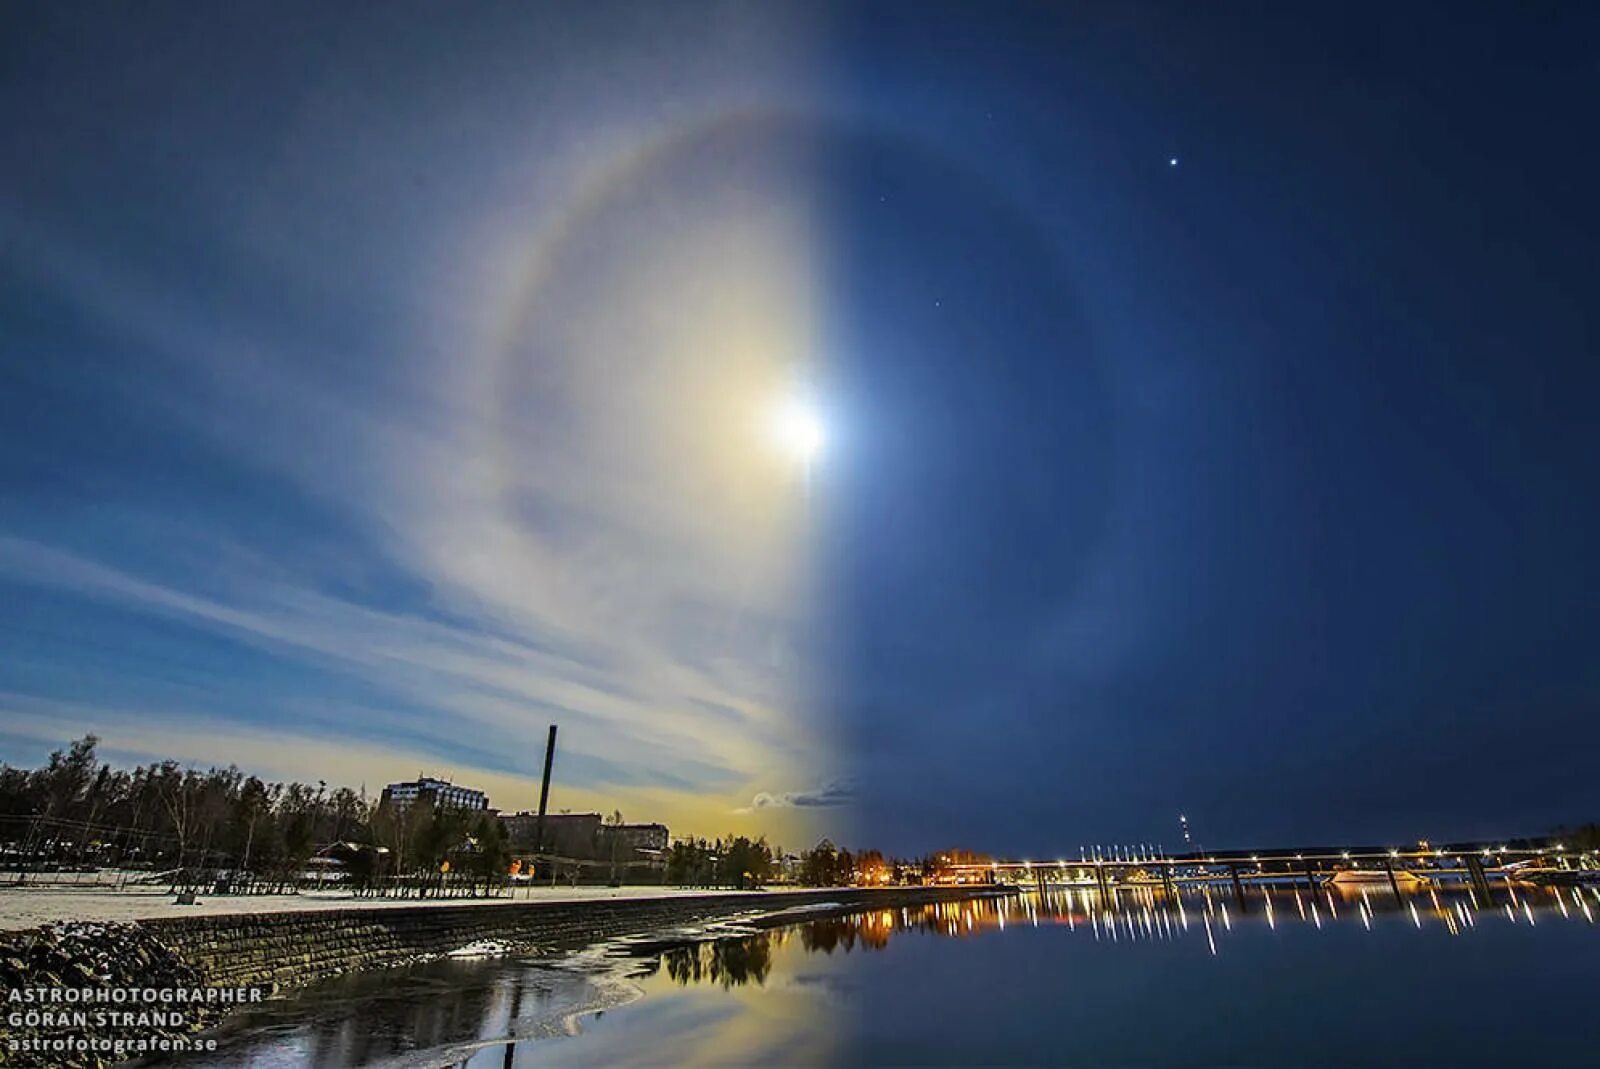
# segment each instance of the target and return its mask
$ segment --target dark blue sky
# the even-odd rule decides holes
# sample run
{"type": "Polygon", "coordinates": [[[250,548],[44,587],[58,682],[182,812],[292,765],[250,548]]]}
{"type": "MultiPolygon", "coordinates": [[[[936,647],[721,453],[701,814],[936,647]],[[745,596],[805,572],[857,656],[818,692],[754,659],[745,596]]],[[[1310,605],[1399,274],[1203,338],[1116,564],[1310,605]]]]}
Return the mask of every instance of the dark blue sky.
{"type": "Polygon", "coordinates": [[[836,553],[843,653],[837,700],[862,743],[867,820],[891,839],[932,828],[953,842],[984,838],[998,817],[1007,848],[1048,852],[1067,834],[1172,841],[1180,808],[1210,843],[1490,834],[1583,818],[1596,808],[1596,497],[1597,151],[1588,126],[1599,75],[1590,19],[1517,9],[1239,7],[1031,11],[1011,21],[925,15],[863,20],[847,53],[859,89],[925,146],[868,150],[848,181],[837,301],[845,374],[885,437],[853,475],[836,553]]]}
{"type": "Polygon", "coordinates": [[[520,807],[545,722],[564,724],[567,804],[664,816],[687,831],[762,828],[914,851],[955,843],[1039,856],[1112,840],[1173,842],[1182,810],[1208,845],[1512,834],[1600,816],[1594,478],[1597,278],[1596,18],[1580,6],[1022,5],[603,5],[446,9],[29,10],[0,35],[0,386],[0,759],[31,762],[74,732],[97,730],[120,756],[236,761],[279,775],[375,782],[428,768],[488,784],[504,808],[520,807]],[[825,456],[802,482],[745,425],[796,377],[809,383],[828,430],[825,456]]]}

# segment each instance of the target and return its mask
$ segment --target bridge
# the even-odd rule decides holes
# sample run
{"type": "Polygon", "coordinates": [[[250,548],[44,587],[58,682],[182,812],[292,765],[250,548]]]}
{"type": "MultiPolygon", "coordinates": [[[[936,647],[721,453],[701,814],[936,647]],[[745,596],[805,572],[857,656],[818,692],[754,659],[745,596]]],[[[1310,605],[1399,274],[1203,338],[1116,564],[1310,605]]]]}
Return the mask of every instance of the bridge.
{"type": "Polygon", "coordinates": [[[1594,855],[1557,846],[1505,846],[1421,847],[1409,850],[1368,848],[1285,852],[1218,852],[1172,856],[1135,848],[1114,850],[1107,856],[1098,849],[1081,853],[1079,860],[962,862],[944,867],[955,882],[986,882],[1036,885],[1040,890],[1054,886],[1093,886],[1106,895],[1115,887],[1163,885],[1170,893],[1179,884],[1231,883],[1241,903],[1246,884],[1303,885],[1314,890],[1341,870],[1382,873],[1396,897],[1401,896],[1401,879],[1411,880],[1414,869],[1428,876],[1462,880],[1485,897],[1491,896],[1490,878],[1539,874],[1542,878],[1600,883],[1600,865],[1594,855]]]}

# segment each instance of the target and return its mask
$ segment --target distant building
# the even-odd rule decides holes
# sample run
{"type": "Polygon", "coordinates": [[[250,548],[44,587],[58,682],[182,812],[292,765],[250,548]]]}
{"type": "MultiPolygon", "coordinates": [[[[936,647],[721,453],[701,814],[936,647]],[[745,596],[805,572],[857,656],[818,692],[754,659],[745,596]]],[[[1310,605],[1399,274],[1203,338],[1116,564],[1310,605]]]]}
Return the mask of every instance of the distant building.
{"type": "MultiPolygon", "coordinates": [[[[584,859],[598,858],[598,846],[602,819],[599,813],[562,814],[545,814],[542,851],[565,857],[584,859]]],[[[539,851],[542,845],[537,842],[538,814],[523,811],[503,818],[509,841],[515,850],[539,851]]]]}
{"type": "Polygon", "coordinates": [[[616,855],[619,860],[628,860],[657,857],[668,847],[669,831],[666,825],[657,823],[643,824],[626,824],[602,827],[599,845],[603,856],[610,857],[613,839],[617,847],[616,855]]]}
{"type": "Polygon", "coordinates": [[[486,792],[453,784],[449,781],[419,776],[417,780],[389,784],[383,789],[380,802],[400,811],[419,802],[432,808],[473,811],[483,811],[489,809],[486,792]]]}
{"type": "MultiPolygon", "coordinates": [[[[547,814],[544,819],[543,852],[574,859],[593,860],[611,860],[614,841],[617,861],[656,859],[667,847],[670,838],[667,826],[657,823],[607,826],[599,813],[547,814]]],[[[522,811],[502,818],[509,842],[515,850],[538,851],[538,814],[522,811]]]]}

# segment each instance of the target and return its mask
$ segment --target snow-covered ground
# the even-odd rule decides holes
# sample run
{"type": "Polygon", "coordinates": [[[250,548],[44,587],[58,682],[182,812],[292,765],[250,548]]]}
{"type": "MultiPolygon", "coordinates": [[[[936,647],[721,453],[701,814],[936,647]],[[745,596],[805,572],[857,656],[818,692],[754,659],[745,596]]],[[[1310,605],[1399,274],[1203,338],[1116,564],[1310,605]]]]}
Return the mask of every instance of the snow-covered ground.
{"type": "MultiPolygon", "coordinates": [[[[296,895],[226,896],[201,896],[194,906],[175,905],[175,896],[163,891],[42,888],[0,888],[0,930],[19,930],[62,921],[128,921],[172,917],[359,909],[411,908],[436,906],[501,907],[514,902],[560,902],[671,897],[684,898],[731,892],[654,886],[620,887],[542,887],[518,889],[512,897],[431,899],[359,898],[340,891],[308,892],[296,895]]],[[[783,893],[771,891],[749,894],[752,908],[782,905],[783,893]]]]}

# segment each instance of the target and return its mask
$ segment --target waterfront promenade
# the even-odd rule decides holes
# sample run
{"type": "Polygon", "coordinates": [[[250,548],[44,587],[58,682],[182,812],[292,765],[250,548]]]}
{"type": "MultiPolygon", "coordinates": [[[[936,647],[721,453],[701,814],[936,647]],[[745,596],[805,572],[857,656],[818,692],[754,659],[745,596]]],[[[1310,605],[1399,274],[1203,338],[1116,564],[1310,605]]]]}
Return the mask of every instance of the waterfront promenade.
{"type": "MultiPolygon", "coordinates": [[[[346,891],[303,892],[298,894],[200,896],[194,905],[176,905],[174,894],[163,890],[85,890],[50,888],[0,888],[0,931],[19,931],[62,922],[124,922],[246,915],[290,914],[352,910],[455,908],[500,908],[531,903],[570,903],[660,899],[691,900],[710,897],[724,899],[731,894],[748,896],[752,908],[782,908],[786,890],[779,888],[748,892],[646,885],[615,888],[590,886],[520,888],[499,898],[386,898],[358,897],[346,891]]],[[[827,889],[805,888],[808,894],[827,889]]]]}

